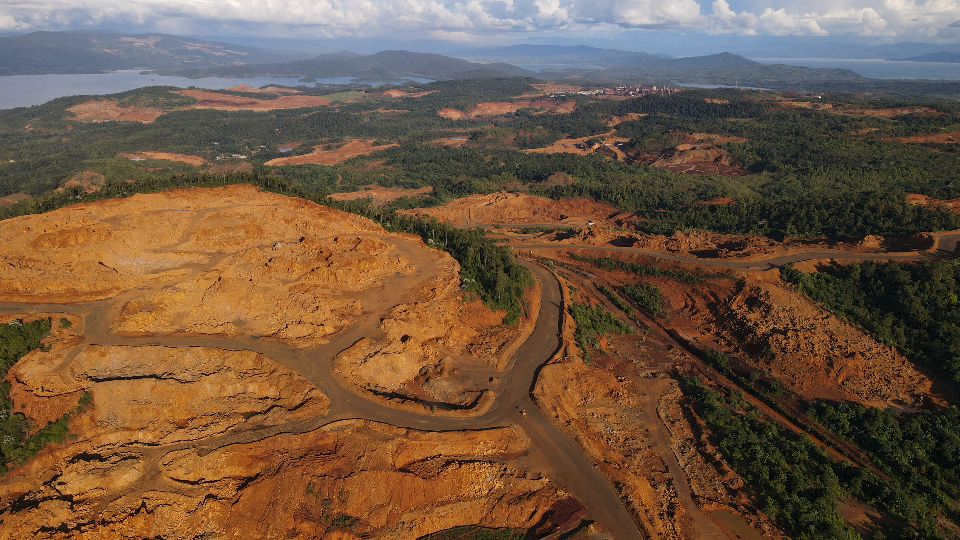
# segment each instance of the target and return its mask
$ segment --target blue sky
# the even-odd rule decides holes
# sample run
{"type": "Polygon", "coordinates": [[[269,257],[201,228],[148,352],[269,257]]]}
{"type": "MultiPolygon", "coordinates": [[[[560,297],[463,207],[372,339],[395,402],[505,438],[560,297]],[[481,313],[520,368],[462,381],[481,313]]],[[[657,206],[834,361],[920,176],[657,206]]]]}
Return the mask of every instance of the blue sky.
{"type": "Polygon", "coordinates": [[[604,40],[623,43],[651,32],[664,32],[673,35],[708,36],[833,38],[873,43],[903,41],[960,43],[960,0],[483,0],[0,0],[0,32],[17,32],[48,29],[123,28],[132,31],[157,31],[182,34],[216,35],[245,34],[301,38],[384,37],[443,40],[464,45],[552,40],[604,40]]]}

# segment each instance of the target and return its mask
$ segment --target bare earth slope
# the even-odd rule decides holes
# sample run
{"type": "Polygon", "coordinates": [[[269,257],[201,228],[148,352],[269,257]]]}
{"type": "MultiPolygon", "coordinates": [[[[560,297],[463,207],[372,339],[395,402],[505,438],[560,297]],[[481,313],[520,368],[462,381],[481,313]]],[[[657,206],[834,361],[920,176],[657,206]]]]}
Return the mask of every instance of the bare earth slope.
{"type": "Polygon", "coordinates": [[[523,225],[582,226],[591,221],[601,221],[619,213],[617,209],[605,204],[582,198],[556,200],[519,193],[498,192],[484,195],[473,195],[452,201],[440,207],[419,209],[410,212],[435,218],[459,226],[502,225],[523,225]]]}
{"type": "Polygon", "coordinates": [[[309,203],[241,187],[177,191],[81,205],[0,222],[0,322],[52,317],[55,329],[43,348],[26,355],[7,375],[15,408],[40,427],[89,401],[70,421],[71,440],[48,448],[0,480],[0,538],[373,537],[407,539],[462,525],[567,531],[579,522],[583,507],[534,466],[527,455],[535,450],[527,434],[515,426],[474,431],[426,432],[357,418],[414,419],[429,427],[431,417],[398,413],[366,390],[372,387],[403,390],[413,384],[430,399],[459,399],[457,380],[443,378],[446,367],[486,365],[489,371],[500,361],[495,352],[509,340],[490,313],[461,299],[457,263],[444,252],[427,248],[418,238],[389,234],[369,220],[309,203]],[[344,386],[333,381],[334,357],[344,386]]]}

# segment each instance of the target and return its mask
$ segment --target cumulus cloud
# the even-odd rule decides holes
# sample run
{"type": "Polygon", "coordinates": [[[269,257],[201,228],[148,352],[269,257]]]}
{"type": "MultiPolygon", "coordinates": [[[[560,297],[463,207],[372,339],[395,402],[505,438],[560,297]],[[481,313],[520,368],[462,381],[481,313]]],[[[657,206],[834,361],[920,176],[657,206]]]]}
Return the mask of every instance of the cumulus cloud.
{"type": "Polygon", "coordinates": [[[769,35],[825,35],[829,33],[821,27],[815,14],[809,13],[791,13],[783,8],[778,9],[766,8],[758,14],[747,11],[735,12],[726,0],[715,0],[713,3],[709,29],[721,33],[734,33],[750,35],[764,34],[769,35]]]}
{"type": "Polygon", "coordinates": [[[308,28],[322,35],[377,35],[409,32],[418,35],[448,36],[460,42],[491,33],[541,31],[545,30],[591,32],[614,28],[662,28],[748,35],[809,35],[846,34],[908,38],[935,38],[944,36],[960,18],[960,0],[1,0],[0,5],[0,30],[77,28],[124,23],[147,28],[191,28],[199,21],[213,21],[222,25],[240,24],[308,28]]]}

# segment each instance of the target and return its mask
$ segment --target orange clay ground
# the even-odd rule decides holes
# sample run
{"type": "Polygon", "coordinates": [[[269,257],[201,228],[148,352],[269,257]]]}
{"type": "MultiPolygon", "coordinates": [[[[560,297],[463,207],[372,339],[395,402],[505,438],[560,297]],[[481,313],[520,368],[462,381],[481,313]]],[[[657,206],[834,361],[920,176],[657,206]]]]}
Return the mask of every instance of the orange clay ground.
{"type": "Polygon", "coordinates": [[[332,102],[324,96],[302,95],[294,89],[270,86],[260,89],[240,85],[230,90],[247,93],[268,95],[279,94],[278,98],[270,99],[241,96],[209,90],[195,89],[181,90],[176,93],[182,96],[193,98],[197,102],[183,107],[168,109],[130,105],[122,105],[113,99],[95,99],[77,104],[67,109],[73,120],[84,122],[98,122],[121,121],[151,123],[165,114],[174,110],[208,109],[226,111],[246,111],[263,112],[277,110],[329,106],[332,102]]]}
{"type": "Polygon", "coordinates": [[[456,390],[446,372],[475,363],[497,363],[521,325],[499,328],[499,318],[479,303],[464,304],[456,260],[413,236],[392,234],[367,219],[303,201],[238,186],[212,189],[180,190],[83,204],[4,221],[0,227],[0,254],[13,268],[0,274],[0,300],[27,304],[4,305],[0,323],[52,317],[54,328],[42,347],[21,359],[10,371],[11,399],[16,410],[41,426],[75,409],[85,393],[90,404],[69,418],[70,436],[0,478],[0,539],[81,537],[88,538],[418,538],[459,526],[557,529],[558,516],[575,528],[583,514],[580,504],[542,472],[533,454],[540,451],[520,427],[421,431],[391,424],[411,417],[374,401],[363,382],[391,391],[406,391],[408,377],[427,398],[442,399],[456,390]],[[353,385],[333,384],[329,364],[353,385]],[[30,302],[57,304],[35,310],[30,302]],[[368,421],[370,411],[387,415],[368,421]]]}
{"type": "Polygon", "coordinates": [[[599,154],[615,160],[625,160],[626,156],[619,146],[629,141],[628,138],[613,136],[614,131],[605,133],[597,135],[577,138],[561,139],[547,147],[527,150],[528,153],[541,153],[545,154],[564,153],[583,155],[599,154]]]}
{"type": "Polygon", "coordinates": [[[450,120],[462,120],[507,115],[522,110],[532,110],[539,113],[548,114],[568,114],[576,110],[576,102],[567,100],[538,99],[540,100],[522,100],[510,102],[485,102],[479,103],[468,111],[451,108],[443,108],[437,113],[440,117],[450,120]]]}
{"type": "Polygon", "coordinates": [[[686,136],[681,144],[661,154],[657,159],[652,162],[653,166],[684,174],[709,174],[735,176],[746,174],[733,160],[728,151],[719,145],[726,144],[747,142],[745,138],[701,133],[694,133],[686,136]]]}
{"type": "Polygon", "coordinates": [[[383,95],[390,98],[419,98],[433,93],[433,91],[412,92],[408,92],[397,89],[392,89],[384,92],[383,95]]]}
{"type": "Polygon", "coordinates": [[[209,163],[203,157],[185,154],[167,152],[153,151],[140,151],[142,152],[122,153],[117,155],[132,161],[153,160],[157,160],[177,162],[182,163],[196,167],[200,167],[209,163]]]}
{"type": "Polygon", "coordinates": [[[210,109],[226,111],[265,111],[326,106],[330,105],[330,100],[322,96],[286,95],[273,99],[263,99],[239,96],[204,90],[192,89],[177,92],[181,95],[195,99],[196,103],[185,108],[192,109],[210,109]]]}
{"type": "Polygon", "coordinates": [[[14,193],[0,198],[0,207],[11,206],[18,203],[29,200],[32,198],[29,194],[23,193],[14,193]]]}
{"type": "Polygon", "coordinates": [[[943,132],[909,136],[894,138],[895,141],[903,143],[930,144],[960,144],[960,131],[954,131],[952,132],[943,132]]]}
{"type": "Polygon", "coordinates": [[[132,106],[122,106],[117,101],[110,99],[97,99],[75,105],[67,109],[72,115],[74,120],[97,123],[115,121],[121,121],[147,123],[151,123],[164,114],[163,110],[155,108],[132,106]]]}
{"type": "Polygon", "coordinates": [[[894,118],[909,115],[939,116],[943,113],[929,107],[917,106],[913,107],[867,108],[848,105],[835,105],[831,103],[793,100],[778,100],[776,105],[786,108],[824,111],[836,114],[854,116],[863,116],[877,118],[894,118]]]}
{"type": "Polygon", "coordinates": [[[404,197],[415,198],[429,195],[434,190],[429,186],[417,189],[409,188],[392,188],[373,185],[366,187],[362,190],[350,192],[337,193],[330,195],[330,199],[341,201],[349,201],[370,198],[374,206],[381,206],[387,203],[404,197]]]}
{"type": "Polygon", "coordinates": [[[583,198],[575,198],[555,200],[523,194],[499,192],[485,195],[474,195],[455,200],[439,207],[412,210],[408,212],[431,217],[459,226],[506,225],[531,226],[535,225],[558,226],[584,226],[590,222],[605,220],[620,213],[617,209],[606,204],[583,198]]]}
{"type": "Polygon", "coordinates": [[[927,206],[943,208],[957,212],[960,212],[960,198],[944,200],[932,198],[928,196],[919,194],[908,194],[906,197],[907,203],[916,206],[927,206]]]}
{"type": "Polygon", "coordinates": [[[314,151],[308,154],[271,159],[264,164],[270,166],[301,165],[307,164],[336,165],[357,157],[368,155],[399,146],[394,143],[382,145],[374,145],[375,141],[370,139],[355,139],[348,142],[339,148],[327,150],[322,145],[315,147],[314,151]]]}
{"type": "MultiPolygon", "coordinates": [[[[709,439],[709,428],[681,392],[677,379],[695,377],[707,386],[735,392],[759,411],[769,421],[809,438],[832,458],[870,467],[870,461],[860,450],[828,434],[821,434],[805,413],[799,400],[822,398],[840,399],[877,407],[908,408],[920,403],[942,402],[926,376],[918,372],[906,358],[829,313],[781,282],[776,272],[727,270],[723,276],[712,269],[619,253],[571,249],[567,251],[515,246],[521,253],[550,260],[568,286],[568,302],[600,306],[632,327],[631,334],[603,338],[587,364],[581,360],[583,353],[572,344],[558,359],[544,367],[535,392],[538,403],[590,452],[601,470],[613,480],[650,538],[783,538],[783,534],[744,491],[744,483],[709,439]],[[611,257],[666,270],[710,273],[715,276],[693,286],[665,277],[639,277],[628,272],[600,269],[588,262],[572,258],[573,253],[581,257],[611,257]],[[727,353],[736,369],[747,365],[763,384],[777,384],[776,410],[757,394],[760,384],[744,387],[705,362],[698,352],[709,348],[727,353]],[[640,282],[657,287],[664,294],[665,312],[662,318],[652,317],[622,298],[619,307],[606,295],[623,285],[640,282]],[[762,359],[742,351],[763,347],[769,353],[762,359]]],[[[864,531],[875,525],[868,516],[862,526],[864,531]]]]}

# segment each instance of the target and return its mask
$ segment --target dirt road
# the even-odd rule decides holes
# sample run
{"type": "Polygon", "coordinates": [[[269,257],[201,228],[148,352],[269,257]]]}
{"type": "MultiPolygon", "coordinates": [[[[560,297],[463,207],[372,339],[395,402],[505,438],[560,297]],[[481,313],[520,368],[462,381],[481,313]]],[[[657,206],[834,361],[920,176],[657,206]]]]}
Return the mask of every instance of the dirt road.
{"type": "Polygon", "coordinates": [[[560,244],[518,244],[510,246],[519,251],[533,251],[544,250],[616,252],[643,256],[661,260],[715,268],[724,268],[746,270],[766,270],[788,264],[793,264],[813,260],[841,260],[858,262],[875,261],[910,261],[935,260],[948,256],[960,242],[960,232],[949,235],[944,235],[940,242],[940,249],[936,252],[919,251],[905,252],[858,252],[830,249],[792,253],[788,255],[779,255],[763,258],[740,259],[704,258],[689,255],[669,253],[645,249],[619,246],[603,246],[560,244]]]}
{"type": "MultiPolygon", "coordinates": [[[[203,454],[228,445],[259,440],[282,433],[305,433],[340,420],[359,419],[425,431],[464,431],[514,425],[522,427],[533,442],[535,463],[542,464],[549,478],[580,501],[590,514],[614,539],[631,539],[643,536],[609,480],[597,470],[578,444],[543,415],[530,396],[539,368],[551,359],[559,347],[559,324],[562,306],[560,286],[554,275],[542,266],[526,263],[542,285],[542,301],[536,325],[531,335],[518,350],[500,379],[500,385],[491,389],[495,397],[491,407],[479,416],[453,416],[395,408],[373,398],[360,395],[339,384],[332,373],[333,363],[338,354],[361,338],[378,332],[376,322],[393,306],[406,300],[417,288],[399,279],[384,284],[377,304],[366,304],[364,315],[328,343],[306,349],[293,347],[277,340],[238,336],[126,336],[114,334],[111,325],[122,306],[134,296],[143,294],[145,289],[162,287],[162,281],[106,300],[73,304],[46,304],[0,303],[0,313],[17,315],[34,313],[73,314],[85,319],[85,333],[81,347],[92,345],[119,346],[205,347],[258,352],[300,373],[330,398],[331,405],[326,416],[308,421],[303,420],[225,435],[201,441],[140,449],[140,454],[160,455],[180,447],[198,448],[203,454]]],[[[124,496],[133,497],[164,481],[160,470],[147,470],[139,482],[124,496]]],[[[430,275],[430,262],[412,257],[411,250],[404,250],[424,278],[430,275]]],[[[189,270],[196,273],[204,271],[206,265],[192,265],[189,270]]],[[[409,240],[394,238],[394,242],[401,250],[409,240]]]]}
{"type": "MultiPolygon", "coordinates": [[[[333,364],[338,355],[362,338],[378,335],[380,319],[396,305],[410,301],[417,293],[418,285],[435,276],[432,254],[412,238],[393,237],[388,241],[416,267],[415,275],[387,279],[383,285],[364,298],[363,312],[327,343],[306,348],[295,347],[281,340],[243,336],[187,335],[120,336],[111,328],[120,311],[133,298],[171,284],[158,280],[105,300],[66,304],[0,303],[0,312],[14,315],[34,313],[73,314],[84,318],[85,333],[80,347],[95,345],[124,346],[204,347],[258,352],[299,373],[330,398],[331,404],[326,416],[215,437],[203,441],[178,444],[208,452],[233,444],[259,440],[280,433],[305,433],[339,420],[358,419],[425,431],[463,431],[515,425],[521,427],[533,442],[534,463],[542,465],[551,480],[578,499],[605,531],[618,540],[644,537],[608,478],[596,468],[581,447],[543,414],[530,395],[540,368],[558,352],[562,303],[560,284],[551,272],[537,264],[525,263],[542,285],[542,299],[536,326],[490,390],[494,401],[483,413],[471,416],[391,407],[386,401],[344,387],[333,374],[333,364]]],[[[518,249],[540,249],[625,251],[662,259],[706,266],[760,270],[810,259],[885,260],[914,260],[935,257],[925,252],[896,254],[858,253],[829,250],[756,260],[707,259],[628,248],[546,244],[522,246],[518,249]]],[[[135,497],[163,480],[159,470],[148,470],[126,496],[135,497]]],[[[185,265],[175,279],[181,282],[209,270],[219,259],[215,256],[204,263],[185,265]]],[[[136,449],[143,454],[169,452],[177,444],[136,449]]],[[[941,247],[955,246],[960,235],[941,238],[941,247]]],[[[156,251],[179,251],[178,245],[157,247],[156,251]]]]}

